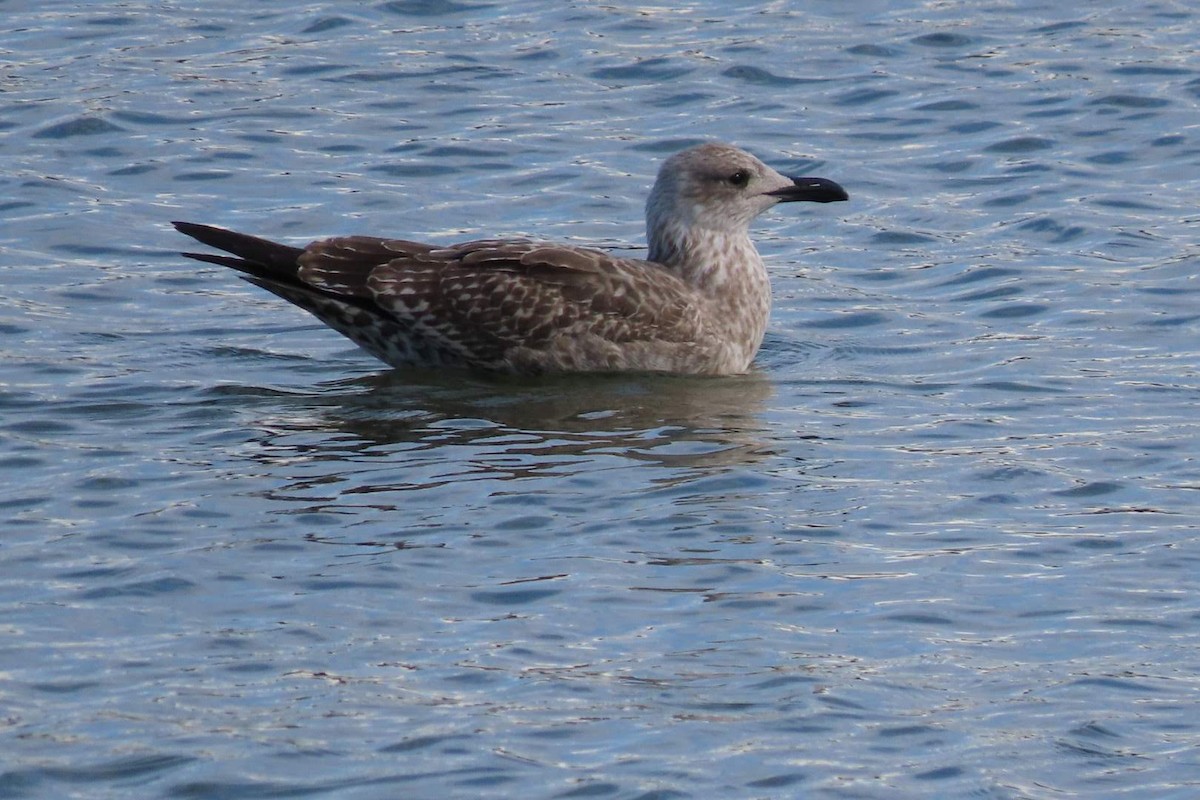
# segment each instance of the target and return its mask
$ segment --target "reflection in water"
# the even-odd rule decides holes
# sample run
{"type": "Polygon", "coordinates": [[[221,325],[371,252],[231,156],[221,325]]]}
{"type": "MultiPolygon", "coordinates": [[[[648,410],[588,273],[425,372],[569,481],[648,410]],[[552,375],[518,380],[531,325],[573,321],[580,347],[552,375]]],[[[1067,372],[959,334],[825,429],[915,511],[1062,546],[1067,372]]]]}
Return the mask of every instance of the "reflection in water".
{"type": "Polygon", "coordinates": [[[275,404],[272,417],[263,424],[273,432],[263,445],[276,450],[292,433],[340,430],[353,435],[352,440],[336,439],[328,457],[338,457],[338,453],[368,453],[386,447],[414,450],[486,443],[494,449],[510,444],[522,453],[563,454],[617,450],[635,458],[674,464],[703,463],[711,453],[729,453],[729,463],[741,463],[740,452],[752,461],[764,427],[759,415],[774,386],[760,374],[721,379],[662,376],[566,376],[536,381],[436,375],[426,373],[388,372],[328,383],[319,395],[310,395],[294,405],[275,404]],[[664,443],[707,442],[707,447],[663,448],[664,443]]]}
{"type": "Polygon", "coordinates": [[[494,379],[421,373],[416,381],[411,373],[390,372],[337,382],[329,386],[342,397],[330,417],[341,414],[341,425],[365,439],[377,442],[411,441],[413,428],[457,428],[466,440],[472,439],[471,425],[446,425],[455,420],[473,420],[494,435],[494,426],[516,431],[595,438],[611,435],[617,438],[669,426],[683,431],[746,434],[762,427],[757,416],[772,393],[771,381],[759,374],[722,379],[651,375],[637,376],[581,375],[549,377],[534,381],[500,377],[494,379]]]}
{"type": "MultiPolygon", "coordinates": [[[[287,514],[344,513],[351,509],[418,511],[434,528],[460,524],[471,509],[497,515],[494,506],[544,507],[553,518],[569,507],[590,518],[611,518],[615,509],[594,507],[596,497],[672,505],[669,495],[700,480],[719,479],[731,496],[736,494],[737,477],[726,480],[720,477],[769,457],[773,451],[761,412],[773,391],[773,383],[761,374],[721,379],[668,376],[559,376],[535,381],[405,372],[390,372],[327,383],[318,394],[282,395],[272,392],[259,408],[261,434],[249,457],[264,464],[280,481],[269,497],[287,503],[287,514]],[[582,493],[590,499],[591,508],[578,508],[582,493]]],[[[422,520],[405,516],[406,537],[422,520]]],[[[237,400],[244,405],[247,390],[241,389],[237,400]]]]}

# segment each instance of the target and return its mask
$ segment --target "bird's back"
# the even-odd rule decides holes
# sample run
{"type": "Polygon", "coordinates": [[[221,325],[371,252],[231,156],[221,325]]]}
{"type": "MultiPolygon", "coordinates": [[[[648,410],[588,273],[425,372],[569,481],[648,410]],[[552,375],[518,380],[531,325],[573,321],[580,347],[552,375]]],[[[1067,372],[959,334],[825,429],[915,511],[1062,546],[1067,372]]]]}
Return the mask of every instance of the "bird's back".
{"type": "Polygon", "coordinates": [[[238,268],[246,279],[302,307],[385,362],[398,367],[456,366],[515,372],[641,370],[648,371],[729,371],[707,367],[717,343],[705,297],[660,264],[615,256],[604,251],[521,240],[481,240],[443,247],[404,240],[354,236],[321,240],[299,250],[279,245],[277,251],[263,249],[265,241],[189,224],[185,232],[233,252],[253,250],[251,260],[193,254],[205,260],[238,268]]]}

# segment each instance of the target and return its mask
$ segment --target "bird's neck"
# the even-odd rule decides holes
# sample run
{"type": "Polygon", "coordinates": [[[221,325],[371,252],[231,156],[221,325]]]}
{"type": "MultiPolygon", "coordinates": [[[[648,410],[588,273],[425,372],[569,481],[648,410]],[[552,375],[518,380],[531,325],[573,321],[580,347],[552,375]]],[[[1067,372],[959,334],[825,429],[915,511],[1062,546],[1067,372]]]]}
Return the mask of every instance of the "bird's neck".
{"type": "Polygon", "coordinates": [[[761,258],[747,232],[734,233],[693,227],[685,230],[665,226],[650,232],[648,259],[663,265],[688,283],[708,294],[726,295],[732,292],[744,291],[765,292],[769,298],[766,272],[761,258]]]}
{"type": "Polygon", "coordinates": [[[771,292],[768,275],[761,258],[747,232],[736,234],[692,228],[686,231],[659,228],[656,236],[653,231],[650,237],[648,259],[660,264],[697,289],[714,303],[717,315],[715,319],[718,326],[724,329],[731,347],[739,351],[730,355],[731,361],[741,364],[738,370],[746,368],[760,345],[767,325],[771,304],[771,292]]]}

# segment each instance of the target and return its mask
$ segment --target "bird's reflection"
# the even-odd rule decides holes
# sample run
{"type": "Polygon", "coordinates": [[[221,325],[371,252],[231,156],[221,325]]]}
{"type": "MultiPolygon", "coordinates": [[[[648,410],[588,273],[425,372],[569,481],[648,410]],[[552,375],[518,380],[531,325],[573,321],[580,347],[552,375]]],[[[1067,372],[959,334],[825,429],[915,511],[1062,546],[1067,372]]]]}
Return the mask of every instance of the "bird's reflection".
{"type": "Polygon", "coordinates": [[[760,415],[773,390],[771,381],[761,374],[719,379],[670,376],[560,376],[535,380],[399,371],[362,376],[326,383],[315,393],[281,403],[277,394],[267,426],[272,449],[282,444],[280,433],[323,430],[352,434],[351,442],[340,436],[333,450],[412,445],[419,449],[486,442],[494,447],[508,440],[523,453],[571,453],[608,448],[651,457],[650,447],[671,441],[708,442],[711,446],[661,450],[655,457],[671,463],[723,452],[736,463],[763,445],[757,435],[765,429],[760,415]]]}
{"type": "Polygon", "coordinates": [[[278,472],[292,472],[294,489],[339,483],[342,491],[372,491],[383,488],[409,489],[483,478],[504,480],[562,474],[597,468],[595,462],[647,463],[670,467],[713,470],[755,463],[773,452],[761,413],[774,388],[771,381],[761,374],[719,379],[670,376],[566,376],[536,380],[502,379],[428,373],[388,372],[329,382],[303,394],[241,388],[236,391],[243,406],[247,394],[259,396],[256,421],[259,445],[247,454],[278,472]],[[376,487],[347,487],[346,480],[364,481],[368,467],[375,472],[376,487]]]}
{"type": "MultiPolygon", "coordinates": [[[[688,495],[710,477],[739,471],[768,459],[777,451],[763,412],[775,389],[763,373],[719,379],[663,376],[568,376],[534,380],[402,372],[391,372],[338,380],[298,394],[268,389],[226,389],[244,410],[248,394],[255,398],[256,444],[239,452],[277,479],[265,495],[283,506],[281,513],[325,515],[308,519],[334,528],[317,537],[346,544],[379,546],[378,540],[362,541],[342,530],[384,513],[403,512],[403,533],[388,548],[419,541],[424,548],[448,526],[465,528],[482,523],[497,503],[508,509],[516,498],[591,511],[600,520],[621,502],[672,503],[679,492],[688,495]]],[[[720,493],[737,506],[736,477],[720,493]]]]}

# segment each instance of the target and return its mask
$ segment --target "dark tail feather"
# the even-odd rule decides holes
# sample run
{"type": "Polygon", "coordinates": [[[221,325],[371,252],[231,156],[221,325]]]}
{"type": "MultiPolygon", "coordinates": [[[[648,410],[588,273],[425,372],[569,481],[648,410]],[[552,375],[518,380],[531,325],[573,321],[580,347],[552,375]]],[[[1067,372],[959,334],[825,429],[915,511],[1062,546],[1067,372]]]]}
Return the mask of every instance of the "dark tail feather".
{"type": "Polygon", "coordinates": [[[239,257],[235,259],[227,256],[191,253],[182,253],[187,257],[206,262],[234,268],[261,277],[268,277],[273,273],[294,273],[303,250],[256,237],[208,225],[176,221],[172,223],[176,229],[202,243],[239,257]]]}
{"type": "Polygon", "coordinates": [[[181,255],[194,260],[215,264],[243,271],[249,268],[250,263],[243,259],[227,256],[203,253],[182,252],[181,255]]]}
{"type": "Polygon", "coordinates": [[[324,298],[335,301],[340,307],[351,306],[379,315],[380,311],[369,297],[358,297],[329,290],[307,283],[300,278],[298,261],[305,250],[221,228],[200,224],[176,221],[172,223],[176,229],[202,243],[224,251],[233,255],[185,252],[180,255],[199,261],[228,267],[243,273],[240,277],[271,292],[307,310],[357,342],[359,338],[345,331],[329,318],[328,312],[314,305],[315,299],[324,298]]]}

